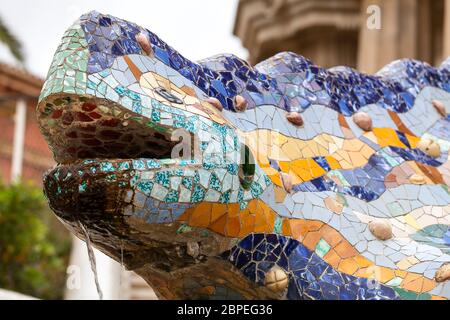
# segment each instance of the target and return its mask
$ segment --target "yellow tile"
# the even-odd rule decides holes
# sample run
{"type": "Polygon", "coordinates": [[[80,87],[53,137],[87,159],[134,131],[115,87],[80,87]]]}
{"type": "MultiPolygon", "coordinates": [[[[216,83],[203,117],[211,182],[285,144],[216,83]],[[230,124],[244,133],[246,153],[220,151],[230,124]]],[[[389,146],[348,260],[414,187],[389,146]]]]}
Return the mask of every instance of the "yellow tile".
{"type": "Polygon", "coordinates": [[[403,148],[407,148],[406,147],[400,140],[394,129],[388,128],[373,128],[373,132],[377,138],[378,142],[378,145],[380,145],[380,147],[391,146],[395,146],[403,148]]]}
{"type": "Polygon", "coordinates": [[[418,143],[420,140],[420,138],[418,137],[407,134],[405,134],[406,137],[411,147],[412,148],[416,148],[418,143]]]}
{"type": "Polygon", "coordinates": [[[331,156],[327,156],[326,159],[329,165],[332,170],[339,169],[341,169],[341,167],[339,163],[335,158],[331,156]]]}
{"type": "Polygon", "coordinates": [[[420,225],[419,225],[415,219],[411,214],[407,214],[404,218],[405,222],[410,226],[415,229],[418,230],[422,229],[420,225]]]}
{"type": "Polygon", "coordinates": [[[411,265],[411,263],[407,260],[409,259],[405,258],[403,259],[396,264],[398,268],[404,270],[408,269],[411,265]]]}
{"type": "Polygon", "coordinates": [[[354,257],[355,260],[361,269],[362,268],[368,267],[373,265],[375,264],[366,258],[360,255],[358,255],[354,257]]]}
{"type": "Polygon", "coordinates": [[[407,273],[406,271],[402,270],[394,270],[396,276],[402,278],[406,277],[407,273]]]}

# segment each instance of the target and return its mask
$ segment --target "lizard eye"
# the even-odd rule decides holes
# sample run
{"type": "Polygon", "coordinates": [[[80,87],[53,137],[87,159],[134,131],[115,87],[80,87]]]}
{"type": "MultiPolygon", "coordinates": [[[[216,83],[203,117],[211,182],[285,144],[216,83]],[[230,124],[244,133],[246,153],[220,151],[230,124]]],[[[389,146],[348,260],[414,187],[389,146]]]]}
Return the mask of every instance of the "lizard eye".
{"type": "Polygon", "coordinates": [[[170,102],[178,104],[183,104],[183,101],[171,93],[166,90],[165,88],[161,87],[155,89],[155,92],[162,97],[170,102]]]}
{"type": "Polygon", "coordinates": [[[247,145],[243,145],[241,148],[241,162],[239,166],[239,173],[238,171],[240,182],[241,184],[244,189],[249,189],[253,180],[255,172],[255,160],[252,153],[247,145]]]}

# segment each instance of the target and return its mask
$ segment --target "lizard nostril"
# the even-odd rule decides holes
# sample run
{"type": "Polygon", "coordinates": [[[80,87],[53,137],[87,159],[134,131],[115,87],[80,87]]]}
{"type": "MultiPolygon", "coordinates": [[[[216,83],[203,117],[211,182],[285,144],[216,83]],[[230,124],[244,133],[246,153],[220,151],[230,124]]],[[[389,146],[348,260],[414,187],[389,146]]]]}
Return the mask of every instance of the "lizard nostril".
{"type": "Polygon", "coordinates": [[[183,101],[171,93],[166,90],[165,88],[160,87],[155,89],[155,92],[162,97],[170,102],[178,104],[183,104],[183,101]]]}

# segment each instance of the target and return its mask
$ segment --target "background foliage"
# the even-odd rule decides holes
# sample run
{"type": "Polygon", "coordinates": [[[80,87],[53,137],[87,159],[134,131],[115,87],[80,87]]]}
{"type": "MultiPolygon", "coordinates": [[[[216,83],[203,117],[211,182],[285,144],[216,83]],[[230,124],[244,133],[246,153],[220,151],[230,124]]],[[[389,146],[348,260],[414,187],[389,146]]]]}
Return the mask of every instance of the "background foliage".
{"type": "Polygon", "coordinates": [[[43,195],[42,190],[27,183],[19,183],[7,186],[0,182],[0,288],[8,289],[43,299],[61,299],[65,286],[66,267],[70,250],[70,237],[68,233],[57,220],[51,212],[43,195]]]}

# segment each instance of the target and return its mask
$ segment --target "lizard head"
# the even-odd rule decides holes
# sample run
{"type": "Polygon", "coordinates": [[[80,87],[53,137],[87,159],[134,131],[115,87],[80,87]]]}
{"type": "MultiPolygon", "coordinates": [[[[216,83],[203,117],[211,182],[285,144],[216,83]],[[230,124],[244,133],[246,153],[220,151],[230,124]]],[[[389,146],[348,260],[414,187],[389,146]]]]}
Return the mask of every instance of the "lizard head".
{"type": "MultiPolygon", "coordinates": [[[[38,121],[58,165],[44,176],[44,189],[52,209],[67,227],[81,238],[86,236],[81,232],[80,223],[87,229],[93,244],[117,260],[125,251],[125,265],[134,269],[151,262],[159,269],[171,270],[194,260],[199,253],[180,259],[188,250],[188,243],[208,243],[204,247],[200,246],[200,256],[215,256],[230,247],[232,240],[202,228],[206,223],[191,221],[187,215],[189,210],[210,204],[235,210],[243,209],[253,200],[258,198],[271,182],[255,161],[241,134],[222,114],[221,107],[231,109],[236,91],[226,91],[223,84],[207,83],[209,69],[188,61],[150,32],[131,23],[95,12],[83,16],[65,33],[52,62],[38,105],[38,121]]],[[[214,212],[205,210],[202,220],[212,223],[214,212]]]]}

